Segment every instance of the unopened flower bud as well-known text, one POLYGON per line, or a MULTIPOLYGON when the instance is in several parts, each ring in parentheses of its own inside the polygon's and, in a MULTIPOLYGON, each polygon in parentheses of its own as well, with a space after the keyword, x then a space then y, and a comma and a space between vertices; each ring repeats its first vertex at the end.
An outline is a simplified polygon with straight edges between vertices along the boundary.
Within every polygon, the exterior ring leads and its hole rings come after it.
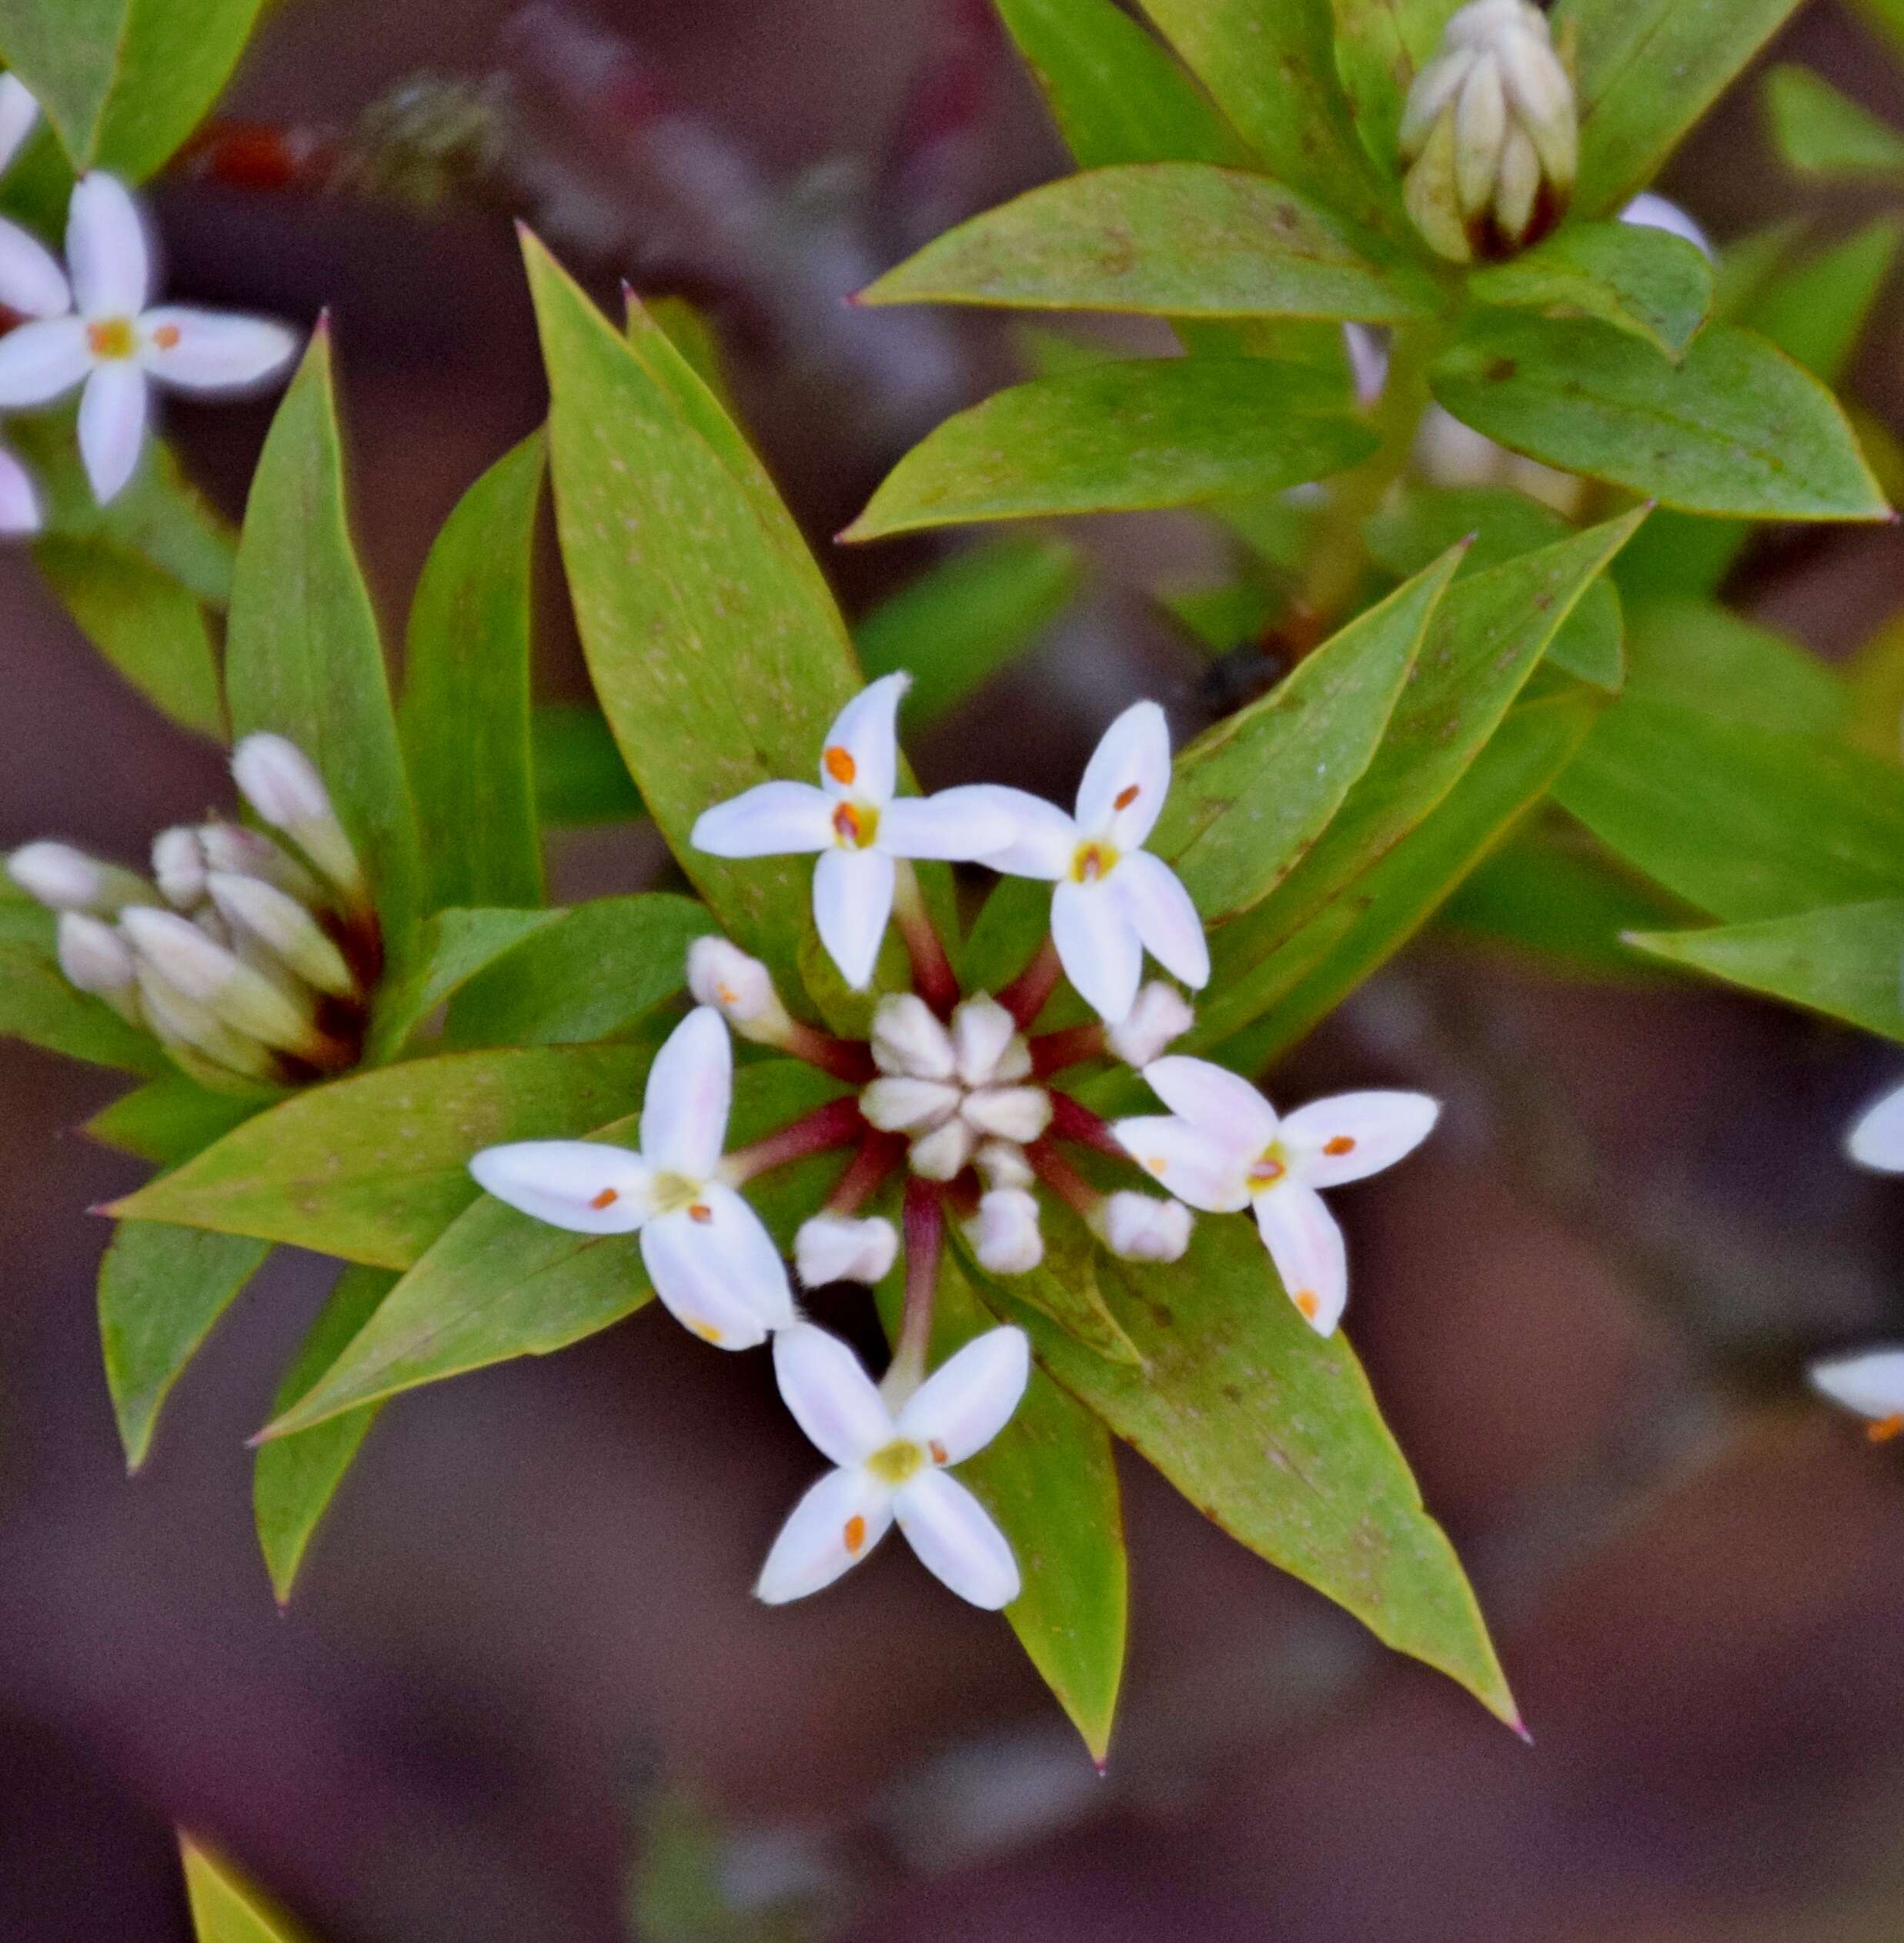
POLYGON ((119 933, 102 920, 70 910, 60 914, 57 930, 57 958, 63 975, 77 990, 102 997, 133 1023, 140 1023, 136 1000, 136 968, 132 950, 119 933))
POLYGON ((197 835, 209 871, 259 878, 312 910, 322 907, 329 900, 316 876, 268 837, 239 824, 215 820, 199 827, 197 835))
POLYGON ((964 1227, 980 1266, 993 1274, 1013 1275, 1027 1273, 1040 1265, 1044 1254, 1037 1201, 1030 1193, 1019 1188, 1002 1188, 990 1190, 980 1198, 977 1214, 964 1227))
POLYGON ((1030 1188, 1037 1177, 1021 1147, 1010 1141, 994 1139, 982 1143, 974 1157, 974 1163, 987 1188, 1030 1188))
POLYGON ((1190 1005, 1174 987, 1158 980, 1145 984, 1126 1020, 1107 1029, 1107 1040, 1116 1058, 1138 1070, 1161 1056, 1170 1043, 1189 1030, 1195 1016, 1190 1005))
MULTIPOLYGON (((276 986, 188 920, 171 912, 141 908, 126 912, 121 922, 135 950, 179 994, 240 1035, 326 1063, 334 1049, 317 1030, 311 1017, 276 986)), ((224 1057, 215 1048, 195 1040, 215 1060, 224 1057)))
POLYGON ((254 733, 238 743, 232 758, 232 773, 239 789, 264 822, 289 834, 322 873, 356 905, 369 903, 367 885, 353 846, 337 816, 330 795, 314 764, 290 740, 273 733, 254 733))
POLYGON ((238 933, 249 935, 268 948, 284 965, 316 989, 342 999, 356 997, 357 983, 340 950, 305 906, 275 886, 258 878, 214 872, 207 877, 208 890, 217 910, 238 933))
POLYGON ((1050 1095, 1041 1087, 987 1087, 966 1095, 960 1107, 963 1117, 977 1133, 1022 1145, 1038 1139, 1051 1123, 1053 1109, 1050 1095))
POLYGON ((994 1000, 982 993, 960 1004, 953 1013, 950 1027, 958 1078, 969 1088, 1022 1078, 1030 1070, 1030 1054, 1013 1015, 994 1000))
POLYGON ((1182 1203, 1126 1190, 1111 1194, 1098 1207, 1093 1225, 1111 1253, 1124 1259, 1140 1262, 1170 1263, 1181 1259, 1187 1249, 1191 1224, 1190 1211, 1182 1203))
POLYGON ((1535 243, 1557 225, 1571 201, 1578 165, 1578 118, 1572 83, 1555 47, 1546 15, 1529 0, 1471 0, 1448 21, 1439 52, 1420 71, 1410 91, 1398 136, 1401 159, 1408 167, 1404 194, 1410 215, 1432 249, 1455 262, 1504 258, 1535 243))
POLYGON ((956 1067, 952 1040, 944 1026, 919 996, 908 993, 882 997, 874 1010, 870 1042, 875 1064, 885 1073, 936 1081, 950 1081, 956 1067))
POLYGON ((153 840, 151 853, 153 876, 165 900, 178 910, 189 912, 202 901, 205 893, 207 866, 197 831, 187 826, 175 826, 162 832, 153 840))
POLYGON ((709 936, 694 940, 687 955, 687 979, 690 991, 697 1003, 716 1007, 736 1034, 753 1043, 783 1046, 793 1033, 793 1023, 777 993, 767 967, 722 936, 709 936))
POLYGON ((176 1057, 182 1049, 188 1057, 180 1060, 189 1071, 197 1072, 195 1056, 201 1056, 216 1069, 234 1077, 273 1083, 282 1077, 276 1057, 261 1042, 235 1030, 206 1006, 179 990, 149 960, 140 958, 136 966, 139 993, 144 1013, 158 1037, 176 1057))
POLYGON ((915 1138, 909 1150, 909 1164, 913 1172, 924 1179, 947 1182, 954 1179, 969 1162, 976 1144, 976 1137, 970 1126, 961 1117, 954 1117, 933 1130, 915 1138))
POLYGON ((873 1285, 881 1280, 890 1270, 897 1257, 899 1238, 892 1223, 882 1218, 857 1219, 823 1213, 803 1223, 795 1236, 795 1265, 802 1283, 811 1289, 840 1280, 873 1285))
POLYGON ((24 845, 9 856, 6 869, 15 883, 46 907, 58 911, 79 911, 98 916, 111 916, 129 904, 155 904, 158 901, 152 886, 134 872, 94 859, 74 846, 55 841, 40 840, 24 845))

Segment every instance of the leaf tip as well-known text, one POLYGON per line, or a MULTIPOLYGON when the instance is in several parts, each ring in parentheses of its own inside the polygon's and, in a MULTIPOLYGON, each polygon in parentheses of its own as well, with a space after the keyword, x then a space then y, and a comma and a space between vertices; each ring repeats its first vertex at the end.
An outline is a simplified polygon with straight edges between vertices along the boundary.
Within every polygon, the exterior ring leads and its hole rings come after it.
POLYGON ((1504 1717, 1504 1724, 1525 1745, 1532 1748, 1535 1744, 1535 1739, 1521 1714, 1517 1710, 1511 1717, 1504 1717))
POLYGON ((115 1201, 92 1204, 85 1210, 89 1215, 115 1220, 125 1218, 127 1211, 133 1197, 127 1197, 115 1201))

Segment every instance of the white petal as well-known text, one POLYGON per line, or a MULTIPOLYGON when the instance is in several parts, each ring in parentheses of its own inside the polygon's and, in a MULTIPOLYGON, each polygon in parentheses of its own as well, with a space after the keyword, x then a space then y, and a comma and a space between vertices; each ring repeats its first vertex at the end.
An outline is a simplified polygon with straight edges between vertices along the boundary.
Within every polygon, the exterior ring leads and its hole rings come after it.
POLYGON ((1024 1187, 994 1183, 980 1197, 975 1214, 960 1225, 980 1265, 992 1275, 1009 1277, 1028 1274, 1041 1264, 1045 1255, 1037 1201, 1024 1187))
POLYGON ((1462 215, 1471 217, 1485 208, 1491 197, 1508 129, 1506 99, 1498 58, 1489 52, 1481 55, 1464 83, 1456 108, 1455 118, 1456 188, 1462 215))
POLYGON ((808 1322, 782 1330, 774 1338, 773 1355, 776 1377, 783 1401, 811 1442, 833 1464, 844 1467, 854 1466, 892 1441, 897 1434, 891 1415, 856 1354, 840 1338, 808 1322))
POLYGON ((75 318, 66 317, 27 323, 0 337, 0 408, 25 407, 45 403, 64 394, 81 382, 94 367, 84 322, 75 318))
POLYGON ((870 983, 892 908, 895 876, 894 858, 880 851, 833 849, 823 853, 815 866, 813 890, 814 916, 820 937, 844 980, 855 990, 863 989, 870 983))
POLYGON ((914 1133, 928 1131, 944 1123, 958 1110, 961 1097, 959 1089, 948 1082, 924 1079, 903 1074, 887 1074, 874 1081, 861 1093, 861 1110, 870 1123, 883 1132, 914 1133))
POLYGON ((1368 1091, 1337 1096, 1314 1102, 1283 1117, 1281 1137, 1301 1163, 1301 1176, 1316 1188, 1327 1188, 1365 1177, 1395 1163, 1421 1143, 1435 1124, 1441 1110, 1438 1101, 1417 1092, 1368 1091))
POLYGON ((10 222, 0 220, 0 302, 31 319, 58 318, 72 308, 72 296, 65 273, 49 250, 28 232, 10 222))
POLYGON ((655 1057, 646 1082, 640 1123, 642 1157, 651 1168, 699 1180, 712 1173, 721 1157, 730 1107, 733 1059, 731 1039, 718 1010, 706 1006, 696 1007, 676 1027, 655 1057))
POLYGON ((910 684, 910 676, 895 673, 873 683, 843 707, 830 729, 823 746, 820 764, 821 784, 830 794, 883 806, 892 798, 897 783, 897 756, 896 715, 900 700, 910 684))
POLYGON ((114 176, 96 170, 83 178, 75 187, 69 207, 66 240, 68 262, 77 309, 84 318, 135 318, 147 308, 150 295, 150 253, 147 232, 139 206, 125 186, 114 176))
POLYGON ((266 319, 178 306, 162 306, 147 312, 139 319, 139 358, 152 376, 168 384, 191 391, 238 392, 257 386, 282 369, 296 353, 300 340, 298 335, 281 324, 266 319))
POLYGON ((977 1137, 967 1121, 956 1117, 936 1129, 915 1139, 909 1149, 908 1162, 913 1171, 924 1179, 942 1182, 953 1180, 969 1162, 977 1144, 977 1137))
POLYGON ((1206 985, 1210 974, 1210 959, 1201 920, 1181 880, 1167 865, 1147 851, 1126 851, 1112 871, 1108 882, 1114 894, 1122 902, 1146 950, 1171 972, 1195 990, 1206 985))
POLYGON ((1124 1120, 1114 1123, 1114 1133, 1137 1163, 1176 1197, 1204 1212, 1238 1212, 1249 1205, 1250 1193, 1243 1165, 1233 1151, 1180 1117, 1150 1117, 1124 1120))
POLYGON ((774 781, 760 784, 701 813, 690 834, 692 846, 710 854, 730 859, 817 852, 828 848, 834 843, 832 803, 824 793, 807 784, 790 781, 774 781))
POLYGON ((0 172, 10 166, 35 125, 39 112, 37 100, 15 75, 9 72, 0 75, 0 172))
POLYGON ((1016 836, 1016 820, 996 800, 990 786, 970 786, 944 790, 929 797, 896 798, 881 811, 877 838, 878 847, 897 856, 951 861, 989 861, 992 854, 1009 847, 1016 836))
POLYGON ((637 1156, 613 1146, 579 1140, 546 1140, 504 1144, 479 1151, 469 1162, 470 1173, 488 1194, 535 1219, 575 1232, 597 1234, 623 1234, 637 1229, 652 1211, 650 1171, 637 1156))
POLYGON ((1471 48, 1458 48, 1432 59, 1419 72, 1408 97, 1398 139, 1398 149, 1405 159, 1424 145, 1434 124, 1458 93, 1477 56, 1471 48))
POLYGON ((807 1596, 831 1584, 874 1548, 891 1527, 894 1511, 890 1492, 868 1473, 856 1468, 832 1471, 811 1487, 791 1514, 776 1540, 756 1586, 755 1595, 766 1604, 777 1604, 807 1596))
POLYGON ((874 1009, 870 1043, 875 1064, 884 1074, 940 1081, 950 1080, 955 1070, 954 1041, 946 1026, 918 995, 910 992, 884 995, 874 1009))
POLYGON ((895 1496, 893 1507, 902 1531, 917 1557, 948 1588, 975 1606, 995 1611, 1010 1604, 1021 1591, 1020 1574, 1010 1546, 985 1509, 964 1486, 940 1471, 928 1470, 912 1478, 895 1496))
POLYGON ((1211 1062, 1184 1055, 1171 1055, 1151 1062, 1142 1070, 1145 1081, 1171 1110, 1233 1153, 1255 1157, 1276 1138, 1279 1123, 1273 1107, 1249 1081, 1211 1062))
POLYGON ((1137 850, 1145 842, 1161 814, 1171 780, 1171 750, 1167 719, 1159 705, 1148 701, 1134 704, 1109 726, 1090 760, 1080 786, 1077 801, 1077 824, 1088 837, 1105 837, 1120 850, 1137 850))
POLYGON ((1904 1086, 1886 1093, 1864 1111, 1850 1130, 1846 1140, 1846 1153, 1855 1163, 1875 1170, 1889 1173, 1904 1172, 1904 1086))
POLYGON ((803 1221, 795 1236, 794 1257, 800 1280, 808 1288, 817 1288, 835 1281, 850 1280, 871 1286, 882 1281, 893 1267, 898 1250, 898 1232, 890 1221, 879 1217, 857 1219, 823 1212, 803 1221))
POLYGON ((1665 198, 1646 191, 1634 199, 1621 213, 1620 221, 1632 225, 1656 229, 1680 237, 1699 249, 1710 261, 1715 258, 1712 246, 1701 226, 1680 206, 1665 198))
POLYGON ((1052 936, 1062 967, 1072 985, 1107 1023, 1116 1025, 1127 1016, 1135 1000, 1141 977, 1142 945, 1123 903, 1104 882, 1087 886, 1065 881, 1057 885, 1052 900, 1052 936))
POLYGON ((896 1421, 898 1433, 927 1447, 935 1463, 958 1464, 988 1444, 1005 1425, 1022 1398, 1030 1374, 1030 1344, 1024 1330, 1009 1326, 991 1330, 967 1343, 937 1370, 904 1405, 896 1421))
POLYGON ((1041 1087, 987 1087, 967 1093, 960 1105, 964 1120, 978 1133, 1020 1145, 1028 1144, 1041 1137, 1051 1122, 1053 1107, 1050 1094, 1041 1087))
POLYGON ((1013 1015, 988 995, 979 994, 960 1003, 953 1012, 950 1026, 951 1043, 955 1050, 957 1073, 968 1087, 984 1085, 998 1076, 1000 1063, 1019 1030, 1013 1015))
POLYGON ((1809 1372, 1811 1382, 1822 1394, 1854 1412, 1879 1421, 1904 1414, 1904 1348, 1892 1347, 1866 1351, 1814 1363, 1809 1372))
POLYGON ((13 453, 0 446, 0 535, 25 535, 39 531, 43 522, 36 489, 28 470, 13 453))
POLYGON ((149 408, 149 384, 144 372, 130 361, 116 361, 97 366, 85 382, 77 419, 80 452, 97 502, 102 506, 114 499, 132 476, 144 442, 149 408))
POLYGON ((692 1208, 675 1210, 651 1220, 641 1230, 642 1254, 658 1297, 680 1321, 704 1339, 725 1350, 754 1347, 771 1331, 791 1326, 796 1317, 785 1264, 759 1217, 733 1189, 710 1183, 692 1208))
POLYGON ((1314 1331, 1324 1337, 1333 1334, 1345 1304, 1348 1290, 1345 1251, 1341 1230, 1318 1194, 1299 1180, 1287 1180, 1256 1199, 1258 1225, 1288 1294, 1314 1331))
POLYGON ((1024 791, 1000 785, 970 786, 970 794, 981 796, 1011 820, 1014 835, 1008 845, 986 856, 983 860, 989 868, 1002 874, 1054 881, 1067 876, 1082 838, 1074 820, 1055 805, 1024 791))

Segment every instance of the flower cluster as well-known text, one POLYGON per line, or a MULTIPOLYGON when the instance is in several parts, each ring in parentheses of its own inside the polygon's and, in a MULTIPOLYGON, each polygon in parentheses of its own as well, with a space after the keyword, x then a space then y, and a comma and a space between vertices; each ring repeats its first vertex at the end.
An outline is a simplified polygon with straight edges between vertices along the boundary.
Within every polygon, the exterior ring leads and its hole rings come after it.
POLYGON ((308 757, 282 736, 258 733, 241 741, 232 757, 234 778, 254 813, 288 843, 229 820, 168 829, 152 843, 151 879, 56 841, 32 842, 11 854, 6 868, 18 886, 58 914, 58 959, 66 978, 157 1038, 176 1063, 202 1083, 222 1090, 299 1083, 353 1066, 361 1057, 369 992, 381 968, 381 936, 366 878, 322 782, 308 757))
MULTIPOLYGON (((148 226, 135 199, 115 176, 95 171, 75 185, 68 209, 63 266, 38 240, 19 225, 0 219, 0 302, 25 319, 0 339, 0 411, 42 406, 79 389, 78 435, 80 454, 96 501, 104 506, 122 490, 135 472, 149 424, 152 382, 195 394, 241 394, 268 380, 286 366, 298 347, 297 335, 276 322, 153 302, 153 258, 148 226)), ((0 449, 0 532, 32 532, 42 522, 37 491, 18 458, 0 449)), ((17 79, 0 76, 0 170, 12 161, 37 119, 37 105, 17 79)))
POLYGON ((1175 873, 1145 848, 1170 788, 1171 753, 1162 711, 1141 703, 1114 723, 1087 766, 1073 816, 1020 792, 980 784, 922 798, 901 796, 895 720, 906 678, 877 681, 846 706, 823 743, 818 784, 770 781, 701 816, 694 843, 724 857, 813 851, 815 927, 843 974, 863 987, 896 915, 915 986, 877 1000, 867 1040, 842 1039, 793 1017, 765 966, 723 938, 698 940, 686 967, 695 1007, 663 1045, 650 1070, 636 1151, 597 1141, 533 1141, 486 1150, 470 1163, 484 1189, 526 1214, 580 1233, 635 1233, 659 1300, 704 1340, 737 1350, 772 1339, 777 1382, 793 1417, 837 1468, 808 1493, 775 1543, 757 1590, 774 1603, 830 1584, 896 1521, 927 1566, 974 1604, 1003 1606, 1019 1589, 1010 1546, 976 1499, 944 1471, 980 1449, 1009 1420, 1029 1379, 1029 1344, 1016 1327, 988 1331, 927 1375, 940 1254, 954 1231, 986 1276, 1030 1275, 1045 1259, 1039 1189, 1069 1207, 1111 1254, 1136 1262, 1174 1263, 1190 1246, 1193 1207, 1216 1214, 1251 1209, 1292 1302, 1318 1334, 1334 1330, 1348 1294, 1344 1244, 1318 1190, 1368 1175, 1411 1151, 1435 1123, 1435 1103, 1415 1093, 1362 1093, 1316 1103, 1282 1119, 1248 1082, 1207 1061, 1165 1054, 1194 1020, 1173 986, 1141 983, 1146 950, 1193 987, 1210 975, 1202 924, 1175 873), (793 1254, 800 1284, 883 1281, 900 1260, 900 1227, 867 1207, 891 1187, 904 1227, 904 1309, 890 1370, 877 1387, 848 1348, 803 1318, 780 1252, 741 1189, 765 1170, 833 1150, 850 1157, 824 1205, 799 1226, 793 1254), (1051 934, 1026 970, 997 994, 961 992, 926 910, 913 859, 967 860, 1053 882, 1051 934), (848 1093, 745 1149, 725 1150, 733 1069, 731 1034, 808 1061, 848 1087, 848 1093), (1109 1057, 1135 1065, 1173 1116, 1107 1122, 1054 1082, 1074 1067, 1109 1057), (1094 1184, 1067 1150, 1144 1170, 1174 1197, 1094 1184), (1035 1031, 1062 974, 1099 1015, 1091 1023, 1035 1031))

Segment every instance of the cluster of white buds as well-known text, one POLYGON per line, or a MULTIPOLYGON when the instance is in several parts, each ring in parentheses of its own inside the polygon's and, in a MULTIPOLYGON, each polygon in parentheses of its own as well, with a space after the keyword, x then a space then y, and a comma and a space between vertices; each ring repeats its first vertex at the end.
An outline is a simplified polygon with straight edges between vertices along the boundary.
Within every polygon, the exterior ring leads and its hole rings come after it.
POLYGON ((290 741, 261 733, 242 741, 233 756, 233 774, 252 810, 289 843, 223 820, 167 830, 152 844, 152 879, 52 840, 28 843, 8 859, 8 874, 27 893, 58 913, 58 960, 67 979, 158 1038, 175 1062, 202 1083, 222 1090, 298 1083, 352 1066, 361 1055, 369 990, 380 969, 381 939, 362 869, 316 767, 290 741))
POLYGON ((1418 74, 1408 96, 1398 137, 1408 212, 1435 252, 1456 262, 1508 257, 1538 241, 1558 224, 1571 202, 1578 167, 1579 129, 1573 85, 1542 10, 1529 0, 1471 0, 1448 21, 1440 51, 1418 74))

